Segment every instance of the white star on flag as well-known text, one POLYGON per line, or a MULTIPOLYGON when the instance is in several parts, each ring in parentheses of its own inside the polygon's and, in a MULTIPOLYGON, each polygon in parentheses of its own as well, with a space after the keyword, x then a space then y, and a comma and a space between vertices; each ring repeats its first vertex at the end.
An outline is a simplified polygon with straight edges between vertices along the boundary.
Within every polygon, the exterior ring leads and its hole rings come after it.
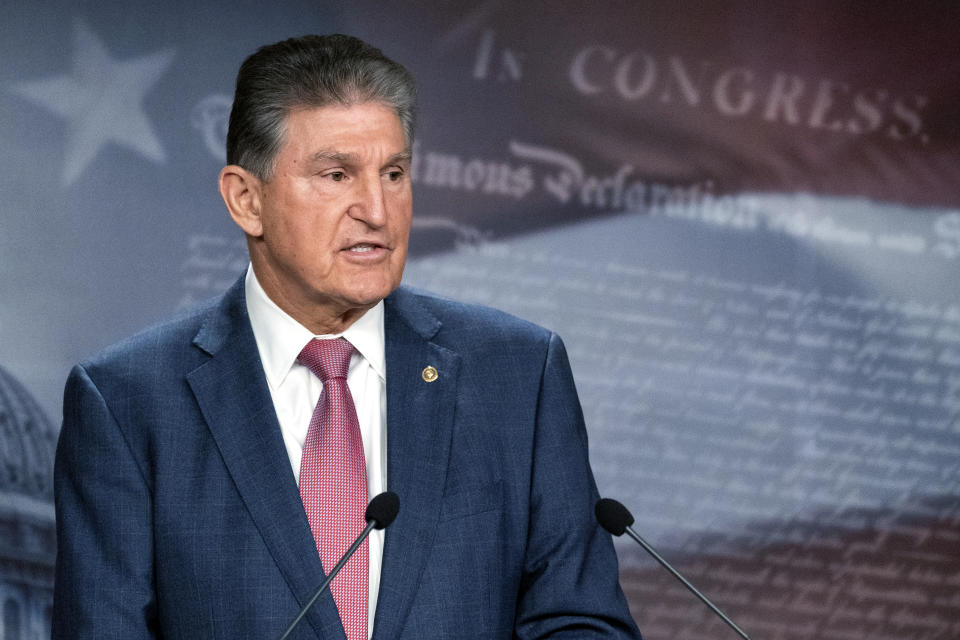
POLYGON ((73 73, 14 85, 12 91, 66 119, 69 127, 62 177, 64 186, 72 184, 107 142, 114 142, 129 148, 158 163, 165 162, 166 155, 142 107, 143 97, 164 73, 174 56, 174 50, 167 50, 125 61, 112 60, 102 41, 79 19, 74 26, 73 73))

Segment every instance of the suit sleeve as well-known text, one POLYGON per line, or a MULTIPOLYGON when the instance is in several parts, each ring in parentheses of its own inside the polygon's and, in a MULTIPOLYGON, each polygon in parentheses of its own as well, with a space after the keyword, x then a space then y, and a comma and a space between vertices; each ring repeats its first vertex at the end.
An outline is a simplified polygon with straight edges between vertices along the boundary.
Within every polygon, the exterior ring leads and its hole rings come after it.
POLYGON ((138 460, 101 392, 82 366, 76 366, 67 380, 64 401, 64 420, 57 448, 54 473, 58 547, 52 638, 137 640, 155 637, 156 602, 154 589, 151 493, 144 470, 145 461, 138 460))
POLYGON ((599 527, 593 515, 598 494, 589 464, 586 432, 582 413, 565 349, 559 336, 551 335, 543 372, 537 410, 537 420, 533 453, 529 533, 516 621, 516 637, 522 640, 571 638, 640 639, 640 634, 630 615, 625 597, 619 585, 617 560, 610 535, 599 527))

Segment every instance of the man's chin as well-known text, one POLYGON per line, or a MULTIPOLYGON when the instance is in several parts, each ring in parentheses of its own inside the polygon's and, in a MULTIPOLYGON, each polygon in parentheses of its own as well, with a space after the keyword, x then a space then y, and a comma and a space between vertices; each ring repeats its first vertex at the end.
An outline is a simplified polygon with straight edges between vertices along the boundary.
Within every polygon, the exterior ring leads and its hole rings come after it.
POLYGON ((365 311, 371 308, 385 298, 396 289, 396 286, 385 285, 376 287, 352 289, 348 294, 343 297, 344 307, 347 309, 352 309, 365 311))

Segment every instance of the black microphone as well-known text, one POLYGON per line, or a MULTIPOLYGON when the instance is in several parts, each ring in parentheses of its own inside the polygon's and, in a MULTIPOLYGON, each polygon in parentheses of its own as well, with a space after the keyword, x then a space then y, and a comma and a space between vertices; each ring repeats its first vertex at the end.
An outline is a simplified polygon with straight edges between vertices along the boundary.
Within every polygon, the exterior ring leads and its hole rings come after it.
POLYGON ((607 498, 602 498, 595 504, 595 515, 601 526, 610 533, 616 536, 620 536, 625 532, 638 543, 655 559, 705 604, 727 624, 745 640, 750 640, 746 633, 741 629, 706 597, 702 594, 690 583, 633 530, 631 526, 634 522, 634 518, 628 509, 618 501, 607 498))
POLYGON ((327 588, 338 573, 349 560, 373 529, 383 529, 390 525, 397 516, 399 509, 399 499, 396 493, 386 491, 374 497, 370 502, 365 512, 365 518, 367 525, 329 573, 326 578, 278 640, 285 640, 314 603, 327 588))

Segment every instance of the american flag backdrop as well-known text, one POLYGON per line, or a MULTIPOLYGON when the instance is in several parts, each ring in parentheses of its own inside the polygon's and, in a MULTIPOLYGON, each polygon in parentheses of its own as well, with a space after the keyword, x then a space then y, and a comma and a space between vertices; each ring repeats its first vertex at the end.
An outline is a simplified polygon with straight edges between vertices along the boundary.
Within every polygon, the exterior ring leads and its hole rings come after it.
MULTIPOLYGON (((133 2, 6 2, 0 15, 0 368, 0 529, 0 638, 43 638, 49 613, 52 556, 49 466, 66 374, 77 360, 164 316, 223 291, 247 266, 244 240, 227 216, 216 189, 235 74, 240 62, 262 44, 309 32, 357 34, 407 66, 418 80, 422 104, 413 165, 415 223, 405 283, 507 310, 558 331, 567 343, 588 426, 592 461, 601 492, 625 502, 637 517, 636 528, 754 638, 777 640, 926 640, 960 638, 960 55, 960 10, 954 3, 548 2, 417 2, 153 3, 133 2)), ((729 632, 641 551, 618 541, 622 583, 647 640, 711 640, 729 632)))

